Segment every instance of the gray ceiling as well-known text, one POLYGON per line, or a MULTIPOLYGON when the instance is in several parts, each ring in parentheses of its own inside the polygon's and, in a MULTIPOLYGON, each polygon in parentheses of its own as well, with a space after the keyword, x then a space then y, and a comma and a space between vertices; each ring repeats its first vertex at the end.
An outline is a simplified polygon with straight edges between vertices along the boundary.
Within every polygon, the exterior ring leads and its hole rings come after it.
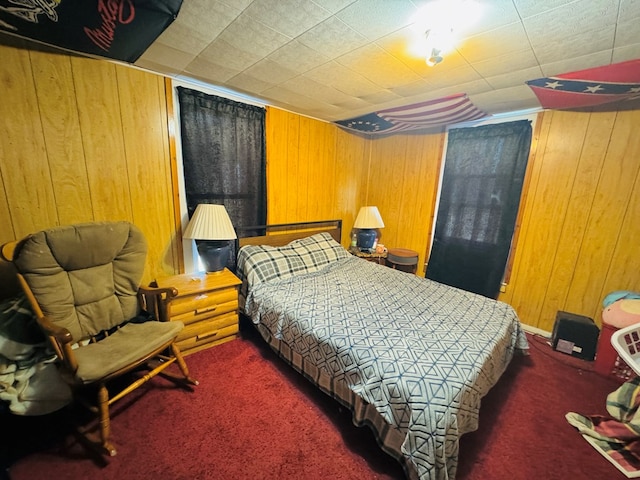
POLYGON ((435 67, 426 66, 425 59, 410 55, 407 48, 412 32, 412 16, 427 1, 416 0, 184 0, 178 17, 136 62, 137 66, 182 80, 191 79, 238 92, 287 110, 327 121, 341 120, 379 110, 458 93, 467 93, 476 106, 491 114, 539 107, 539 102, 524 81, 640 58, 640 0, 478 0, 484 7, 484 13, 476 24, 465 32, 455 51, 445 56, 444 61, 435 67))

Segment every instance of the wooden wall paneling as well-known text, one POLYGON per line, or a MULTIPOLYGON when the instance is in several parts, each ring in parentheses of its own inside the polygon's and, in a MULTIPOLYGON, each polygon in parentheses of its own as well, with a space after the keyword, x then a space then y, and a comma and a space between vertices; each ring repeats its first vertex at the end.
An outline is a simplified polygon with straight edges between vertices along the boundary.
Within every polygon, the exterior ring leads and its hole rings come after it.
POLYGON ((171 79, 164 77, 164 88, 167 123, 167 138, 168 142, 166 146, 171 177, 172 205, 174 224, 174 239, 172 243, 174 245, 176 262, 175 267, 176 273, 185 273, 184 256, 183 249, 184 249, 182 225, 181 205, 177 153, 177 124, 178 126, 177 116, 174 108, 173 85, 171 79))
POLYGON ((310 167, 313 149, 312 144, 317 141, 317 135, 314 135, 312 131, 314 121, 307 117, 302 116, 298 116, 298 124, 299 128, 298 132, 296 153, 293 157, 289 156, 289 159, 295 159, 295 168, 291 170, 296 172, 296 175, 289 178, 289 182, 295 186, 295 210, 288 212, 298 221, 304 221, 310 219, 310 209, 311 211, 310 201, 315 195, 314 187, 317 183, 311 180, 313 176, 310 167))
POLYGON ((534 129, 532 133, 531 143, 529 155, 527 161, 527 167, 525 171, 518 209, 511 241, 511 247, 508 256, 500 292, 504 292, 510 281, 516 249, 514 248, 518 243, 519 236, 521 229, 524 212, 526 208, 526 201, 529 193, 529 189, 531 181, 531 173, 534 168, 529 168, 529 164, 535 163, 536 156, 538 153, 538 147, 541 129, 544 112, 539 112, 537 116, 534 129))
MULTIPOLYGON (((11 241, 15 239, 8 205, 8 201, 4 185, 1 168, 0 170, 0 227, 0 246, 7 242, 11 241)), ((16 272, 12 263, 0 259, 0 299, 10 298, 17 294, 20 290, 16 277, 16 272)))
POLYGON ((165 102, 164 83, 161 77, 132 68, 116 67, 116 73, 121 115, 128 184, 131 199, 132 221, 144 232, 148 246, 148 257, 145 279, 153 280, 158 277, 176 274, 177 254, 175 247, 173 198, 169 187, 172 183, 170 165, 166 160, 168 155, 167 138, 167 118, 165 102))
POLYGON ((584 239, 565 307, 574 312, 589 314, 598 318, 604 284, 615 248, 615 242, 622 228, 622 224, 632 193, 640 165, 638 158, 640 154, 640 137, 637 133, 637 127, 640 123, 640 111, 618 112, 606 155, 601 175, 596 190, 594 201, 589 216, 584 239))
POLYGON ((56 206, 59 223, 65 225, 93 221, 93 209, 89 187, 86 164, 78 114, 79 107, 76 98, 70 57, 35 51, 30 53, 37 95, 53 188, 56 200, 56 206))
MULTIPOLYGON (((534 135, 537 134, 536 140, 536 155, 529 157, 525 174, 526 191, 523 191, 517 219, 517 234, 512 241, 515 247, 512 254, 510 275, 508 284, 499 293, 498 300, 508 303, 513 305, 513 294, 519 284, 516 280, 519 276, 521 266, 526 270, 527 266, 523 263, 524 251, 530 222, 533 216, 533 207, 537 189, 541 174, 546 145, 551 127, 551 118, 552 112, 538 114, 534 135)), ((532 322, 530 325, 535 326, 532 322)))
POLYGON ((2 138, 0 138, 0 171, 3 181, 9 215, 11 220, 1 234, 7 241, 21 238, 30 233, 59 224, 58 217, 45 143, 41 118, 32 71, 29 51, 13 47, 0 46, 2 61, 0 67, 0 79, 3 94, 1 122, 2 138))
POLYGON ((277 108, 267 107, 266 112, 265 131, 267 202, 267 223, 272 224, 276 223, 274 219, 279 218, 279 212, 286 208, 286 199, 284 198, 281 181, 286 171, 286 151, 283 147, 284 140, 286 140, 286 134, 281 131, 283 120, 286 116, 286 112, 277 108))
POLYGON ((573 183, 578 162, 588 123, 588 115, 578 116, 571 113, 557 111, 545 115, 543 121, 549 125, 535 190, 528 194, 534 197, 527 200, 529 217, 524 227, 524 239, 521 234, 516 254, 520 260, 518 269, 514 263, 514 273, 517 277, 511 276, 514 287, 511 303, 526 323, 544 329, 553 324, 554 318, 540 319, 540 313, 556 256, 556 247, 559 242, 570 196, 570 187, 573 183))
MULTIPOLYGON (((555 255, 540 314, 542 319, 554 319, 558 310, 565 310, 574 311, 565 304, 574 275, 584 237, 590 210, 593 203, 597 185, 602 172, 603 162, 608 146, 610 134, 615 118, 615 113, 590 114, 584 142, 579 151, 579 158, 576 165, 576 174, 572 184, 566 186, 570 191, 565 218, 561 226, 561 232, 555 248, 555 255)), ((589 314, 588 310, 572 313, 589 314)))
POLYGON ((437 194, 438 182, 444 143, 444 134, 433 134, 408 137, 407 162, 405 189, 402 218, 404 223, 401 230, 401 245, 419 253, 417 275, 424 277, 426 257, 435 215, 435 202, 437 194))
POLYGON ((407 142, 407 135, 395 135, 373 140, 371 163, 370 186, 367 201, 367 205, 377 206, 384 222, 385 226, 381 233, 381 243, 388 247, 406 247, 401 242, 401 230, 405 228, 405 223, 401 217, 402 205, 404 194, 407 142))
POLYGON ((319 220, 328 219, 339 218, 341 213, 336 210, 336 198, 337 194, 336 185, 337 167, 336 146, 336 133, 337 127, 326 122, 317 121, 317 127, 322 137, 322 147, 316 164, 321 168, 321 172, 317 178, 321 179, 318 183, 322 189, 321 201, 316 204, 313 198, 310 198, 310 202, 317 205, 316 211, 312 212, 311 219, 315 218, 319 220))
POLYGON ((80 120, 83 141, 95 220, 132 220, 131 201, 124 146, 122 127, 122 119, 116 74, 116 65, 105 61, 72 57, 71 62, 79 108, 80 120))
POLYGON ((323 204, 323 208, 320 213, 321 218, 342 218, 342 213, 336 207, 336 196, 338 195, 337 184, 338 168, 339 170, 338 161, 337 140, 338 127, 329 123, 322 122, 325 140, 324 159, 324 163, 331 180, 327 187, 328 196, 323 204))
POLYGON ((359 207, 364 205, 366 197, 366 184, 370 141, 363 137, 351 134, 340 129, 336 128, 336 211, 337 218, 343 220, 341 244, 347 248, 350 244, 350 235, 359 207))
POLYGON ((288 112, 273 108, 268 108, 267 143, 267 197, 268 201, 267 216, 269 224, 286 223, 289 194, 288 162, 289 132, 288 126, 292 115, 288 112))
POLYGON ((289 219, 281 223, 303 221, 298 215, 298 206, 300 202, 300 195, 303 191, 297 180, 299 172, 300 153, 299 149, 300 143, 300 115, 288 114, 285 127, 287 146, 285 159, 286 163, 285 177, 286 185, 286 189, 282 192, 286 199, 286 207, 284 212, 284 217, 289 219))
POLYGON ((327 218, 324 213, 327 209, 325 205, 332 200, 330 190, 331 188, 330 183, 333 179, 331 174, 331 170, 327 168, 326 158, 327 148, 325 130, 326 123, 314 120, 312 130, 313 145, 309 151, 310 155, 306 160, 308 164, 309 178, 309 187, 314 189, 308 192, 308 200, 307 219, 312 220, 322 220, 327 218))
MULTIPOLYGON (((599 298, 602 299, 611 292, 621 290, 640 292, 640 255, 638 249, 640 234, 640 168, 636 176, 631 196, 624 214, 622 225, 618 233, 615 247, 599 298)), ((640 152, 636 152, 635 159, 640 162, 640 152)), ((600 309, 601 302, 596 309, 600 309)))

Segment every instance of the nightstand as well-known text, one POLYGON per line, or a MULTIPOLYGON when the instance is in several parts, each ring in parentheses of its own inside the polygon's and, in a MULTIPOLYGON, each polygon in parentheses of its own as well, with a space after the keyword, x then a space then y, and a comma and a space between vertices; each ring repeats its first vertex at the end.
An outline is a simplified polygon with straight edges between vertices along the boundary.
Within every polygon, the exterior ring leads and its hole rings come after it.
POLYGON ((231 272, 227 268, 217 273, 206 273, 202 272, 178 275, 159 279, 156 284, 161 287, 175 287, 178 291, 178 296, 171 301, 169 313, 171 320, 181 320, 185 326, 177 338, 177 344, 182 352, 186 355, 235 339, 238 335, 238 291, 241 281, 231 272))
POLYGON ((350 247, 348 251, 353 255, 371 262, 377 263, 385 266, 385 260, 387 257, 387 252, 379 253, 372 253, 362 252, 356 247, 350 247))

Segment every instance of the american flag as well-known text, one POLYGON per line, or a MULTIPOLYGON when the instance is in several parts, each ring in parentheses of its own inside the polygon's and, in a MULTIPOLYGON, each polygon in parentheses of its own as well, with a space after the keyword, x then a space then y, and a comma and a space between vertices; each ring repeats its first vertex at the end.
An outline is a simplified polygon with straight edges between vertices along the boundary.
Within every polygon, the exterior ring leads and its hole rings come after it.
POLYGON ((549 109, 575 109, 599 106, 614 103, 618 106, 632 100, 640 100, 640 60, 632 60, 619 63, 573 72, 551 77, 540 78, 526 82, 536 95, 542 107, 549 109))
POLYGON ((335 122, 346 129, 372 134, 386 134, 404 131, 429 129, 478 119, 488 116, 485 112, 478 109, 468 98, 466 94, 457 94, 437 99, 400 107, 387 109, 362 116, 335 122))

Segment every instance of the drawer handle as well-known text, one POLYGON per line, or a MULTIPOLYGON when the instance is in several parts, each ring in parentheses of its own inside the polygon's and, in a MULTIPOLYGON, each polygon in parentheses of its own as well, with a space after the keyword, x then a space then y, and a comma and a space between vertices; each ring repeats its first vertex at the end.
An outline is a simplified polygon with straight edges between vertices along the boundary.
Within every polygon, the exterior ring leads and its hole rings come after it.
POLYGON ((212 306, 200 309, 196 309, 195 312, 196 315, 214 311, 217 309, 217 305, 213 306, 212 306))
POLYGON ((204 334, 198 335, 196 336, 197 340, 200 340, 216 336, 218 333, 218 331, 214 331, 216 332, 209 332, 204 334))

